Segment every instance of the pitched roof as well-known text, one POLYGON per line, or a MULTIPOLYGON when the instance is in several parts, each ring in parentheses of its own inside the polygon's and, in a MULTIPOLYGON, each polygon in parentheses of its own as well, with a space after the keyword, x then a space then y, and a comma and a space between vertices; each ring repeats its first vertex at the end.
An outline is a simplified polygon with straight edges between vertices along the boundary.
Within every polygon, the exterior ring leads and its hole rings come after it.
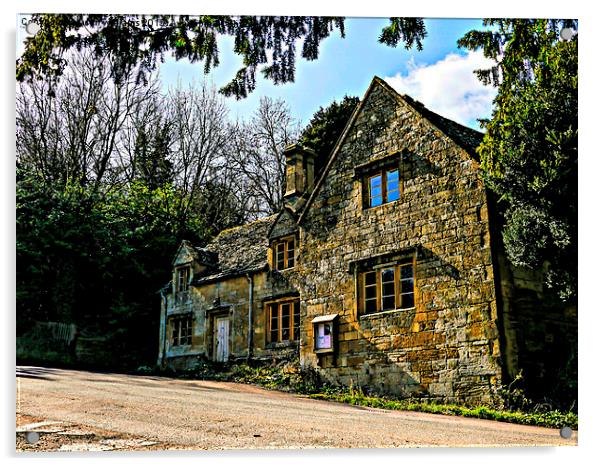
POLYGON ((483 134, 477 131, 462 125, 435 113, 428 109, 420 102, 415 100, 407 95, 401 95, 382 79, 376 76, 374 76, 359 105, 357 106, 335 144, 328 159, 326 166, 322 171, 320 177, 316 183, 312 192, 308 200, 300 213, 297 223, 301 222, 312 203, 317 193, 324 181, 343 142, 358 116, 361 112, 368 97, 374 87, 379 85, 387 91, 396 99, 406 104, 418 113, 436 129, 448 137, 469 154, 472 158, 476 158, 475 150, 482 140, 483 134))
POLYGON ((221 232, 204 248, 208 252, 216 254, 218 259, 216 266, 212 268, 212 274, 195 279, 195 284, 211 281, 261 270, 267 267, 267 235, 277 215, 272 215, 241 226, 228 229, 221 232))
POLYGON ((475 150, 481 142, 484 135, 480 132, 451 120, 436 113, 427 108, 420 102, 415 100, 407 95, 398 95, 422 116, 466 151, 472 156, 476 156, 475 150))

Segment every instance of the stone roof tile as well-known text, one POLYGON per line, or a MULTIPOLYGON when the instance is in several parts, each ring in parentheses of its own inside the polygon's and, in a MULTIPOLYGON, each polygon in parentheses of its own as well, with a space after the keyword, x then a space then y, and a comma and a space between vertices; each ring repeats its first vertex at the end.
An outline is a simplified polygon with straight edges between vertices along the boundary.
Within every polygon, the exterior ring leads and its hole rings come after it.
POLYGON ((228 229, 221 232, 203 249, 218 256, 218 261, 211 275, 204 276, 195 281, 196 284, 261 270, 267 267, 267 235, 277 215, 272 215, 241 226, 228 229))

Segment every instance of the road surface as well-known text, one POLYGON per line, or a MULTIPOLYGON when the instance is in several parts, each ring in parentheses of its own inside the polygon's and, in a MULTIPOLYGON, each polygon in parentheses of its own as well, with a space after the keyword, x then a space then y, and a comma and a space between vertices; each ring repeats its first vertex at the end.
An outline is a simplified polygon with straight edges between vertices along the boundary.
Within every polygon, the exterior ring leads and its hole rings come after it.
MULTIPOLYGON (((120 443, 122 449, 212 449, 373 448, 444 446, 549 446, 577 444, 577 431, 568 439, 561 438, 558 430, 476 419, 412 412, 389 411, 309 399, 302 396, 266 390, 250 385, 220 382, 181 380, 151 376, 137 376, 24 366, 17 368, 17 406, 18 448, 24 444, 24 432, 38 430, 43 436, 62 430, 65 437, 56 436, 44 444, 46 449, 60 449, 61 438, 69 439, 71 450, 111 449, 107 442, 120 443), (75 442, 69 432, 83 440, 75 442), (132 448, 127 448, 126 439, 130 439, 132 448)), ((35 442, 26 449, 37 449, 35 442)))

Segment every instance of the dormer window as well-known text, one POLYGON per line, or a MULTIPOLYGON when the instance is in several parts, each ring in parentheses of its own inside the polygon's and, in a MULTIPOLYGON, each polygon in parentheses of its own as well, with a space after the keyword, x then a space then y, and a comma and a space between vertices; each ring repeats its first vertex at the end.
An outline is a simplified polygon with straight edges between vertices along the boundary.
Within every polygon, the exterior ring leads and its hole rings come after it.
POLYGON ((176 292, 180 292, 187 291, 188 289, 190 275, 190 271, 189 267, 182 267, 176 269, 176 292))
POLYGON ((275 241, 273 246, 274 254, 274 264, 276 270, 284 270, 292 268, 295 266, 295 236, 283 238, 275 241))

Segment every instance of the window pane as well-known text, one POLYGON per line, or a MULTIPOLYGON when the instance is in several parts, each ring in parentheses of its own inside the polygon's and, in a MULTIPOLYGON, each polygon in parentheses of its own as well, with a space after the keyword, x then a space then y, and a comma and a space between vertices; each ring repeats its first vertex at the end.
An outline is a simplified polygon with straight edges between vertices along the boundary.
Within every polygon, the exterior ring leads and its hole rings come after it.
POLYGON ((414 295, 413 293, 409 293, 407 294, 403 294, 401 295, 401 299, 402 303, 401 308, 404 309, 410 308, 414 307, 414 295))
POLYGON ((412 279, 404 279, 402 280, 401 281, 401 293, 410 293, 414 291, 414 280, 412 279))
POLYGON ((386 270, 382 270, 381 275, 382 282, 393 282, 394 280, 394 269, 384 269, 386 270))
POLYGON ((405 309, 414 307, 414 269, 413 264, 405 264, 400 267, 400 278, 401 308, 405 309))
POLYGON ((366 272, 364 276, 365 276, 365 285, 367 286, 376 284, 376 272, 366 272))
POLYGON ((399 199, 399 170, 394 170, 387 172, 387 202, 391 202, 399 199))
POLYGON ((391 283, 383 283, 382 288, 382 294, 383 298, 387 296, 394 296, 395 294, 395 287, 394 282, 389 282, 391 283))
POLYGON ((283 304, 281 309, 282 315, 281 319, 282 331, 282 341, 286 341, 290 339, 290 326, 291 320, 290 322, 291 312, 291 304, 283 304))
POLYGON ((369 185, 370 193, 369 191, 370 201, 370 206, 372 207, 377 206, 382 204, 382 182, 381 175, 377 175, 369 179, 369 185))
POLYGON ((278 340, 279 329, 278 326, 278 308, 277 304, 270 304, 270 342, 277 342, 278 340))
POLYGON ((294 267, 294 240, 289 240, 287 243, 287 262, 286 266, 287 268, 294 267))
POLYGON ((376 297, 376 286, 369 286, 365 288, 365 298, 368 299, 375 299, 376 297))
POLYGON ((283 243, 277 243, 276 247, 276 251, 277 269, 281 270, 285 268, 285 252, 284 248, 285 244, 283 243))
POLYGON ((366 300, 365 303, 365 313, 373 313, 377 311, 377 304, 376 299, 371 299, 373 300, 366 300))
POLYGON ((176 320, 172 321, 172 345, 176 346, 177 344, 178 346, 178 341, 179 327, 178 322, 179 321, 176 320))
POLYGON ((294 304, 294 324, 293 322, 294 334, 293 339, 295 340, 299 340, 300 336, 300 304, 297 300, 294 304))
POLYGON ((395 308, 395 292, 394 273, 394 269, 386 269, 381 271, 381 290, 382 302, 381 311, 390 310, 395 308))
POLYGON ((400 278, 402 279, 413 278, 413 265, 411 264, 405 264, 400 267, 400 278))
POLYGON ((381 287, 382 295, 394 295, 394 269, 387 269, 382 271, 381 272, 381 287))
POLYGON ((184 326, 183 328, 182 335, 184 340, 182 343, 187 345, 191 344, 192 340, 192 318, 188 318, 182 322, 184 326))
POLYGON ((188 270, 186 269, 179 269, 177 272, 177 291, 185 291, 187 288, 188 283, 187 282, 188 270))
POLYGON ((383 296, 382 301, 382 309, 383 311, 395 309, 395 296, 386 296, 388 297, 383 296))

